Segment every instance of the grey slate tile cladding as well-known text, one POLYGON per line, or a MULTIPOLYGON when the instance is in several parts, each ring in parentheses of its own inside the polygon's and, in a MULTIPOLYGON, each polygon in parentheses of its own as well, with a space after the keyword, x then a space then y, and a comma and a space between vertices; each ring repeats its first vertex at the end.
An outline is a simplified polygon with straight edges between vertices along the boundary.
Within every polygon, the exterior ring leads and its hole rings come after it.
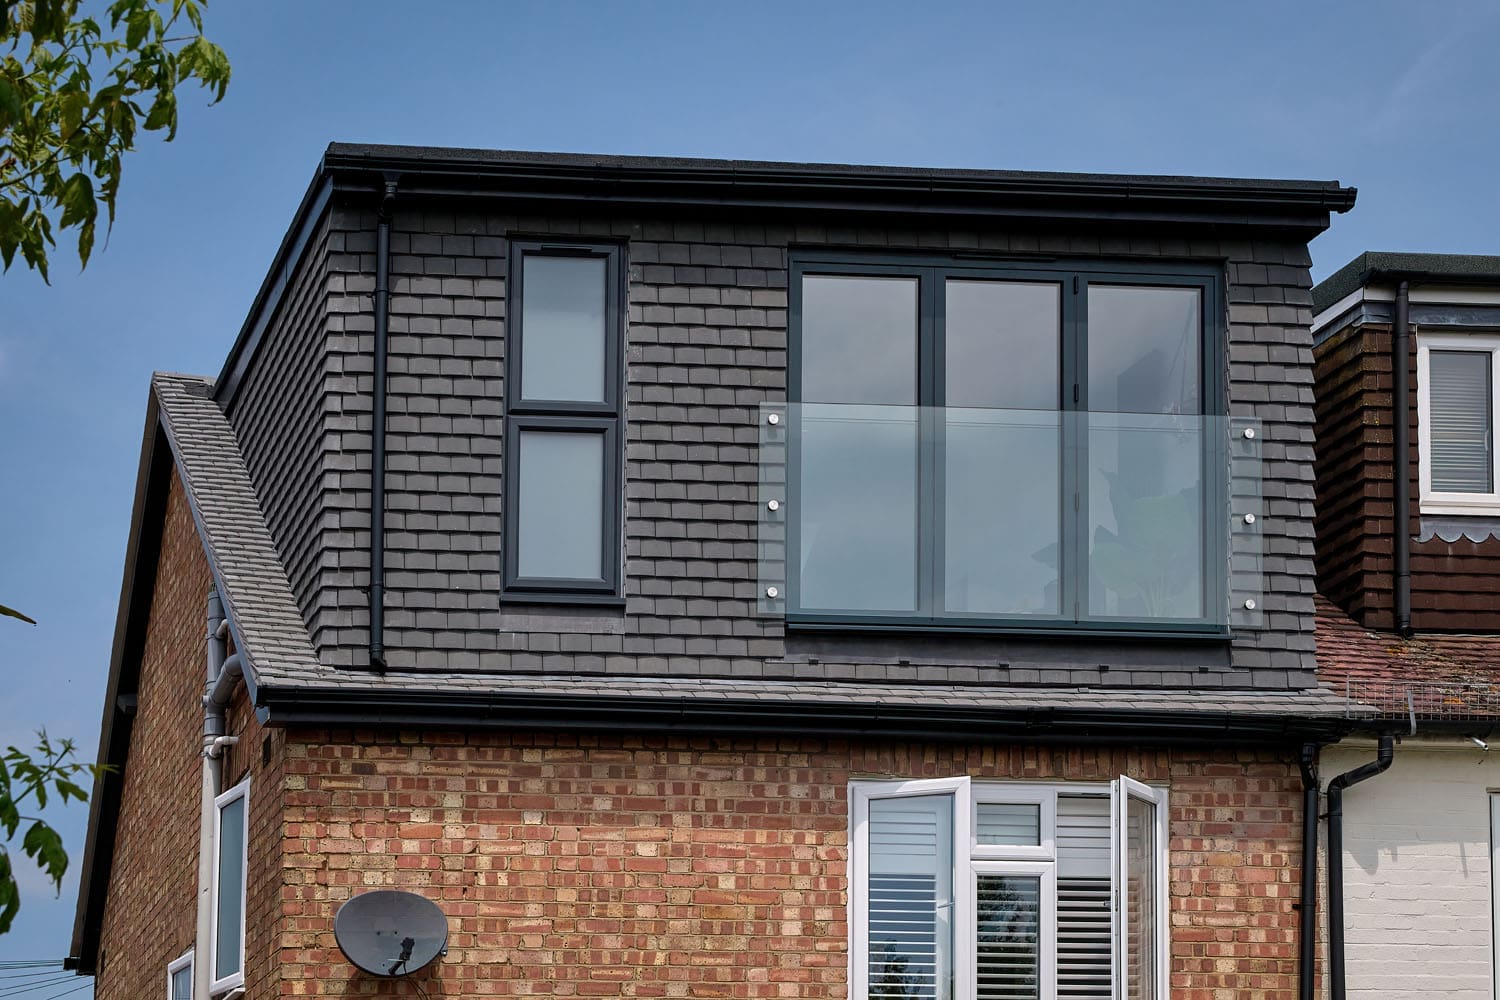
MULTIPOLYGON (((1313 684, 1313 433, 1309 256, 1299 241, 1167 238, 968 228, 935 230, 767 224, 714 218, 525 216, 424 208, 397 212, 392 226, 387 533, 387 642, 390 667, 399 671, 526 672, 939 683, 1299 689, 1313 684), (1262 422, 1265 471, 1265 628, 1237 632, 1227 651, 1213 646, 1005 639, 990 644, 853 639, 829 646, 786 635, 781 622, 756 614, 756 407, 785 397, 788 248, 831 247, 1207 259, 1226 263, 1228 282, 1228 379, 1231 414, 1262 422), (500 607, 499 599, 507 234, 627 240, 628 300, 623 612, 500 607)), ((308 254, 296 286, 255 358, 229 413, 321 663, 342 668, 366 666, 374 211, 334 201, 326 231, 326 251, 308 254)))

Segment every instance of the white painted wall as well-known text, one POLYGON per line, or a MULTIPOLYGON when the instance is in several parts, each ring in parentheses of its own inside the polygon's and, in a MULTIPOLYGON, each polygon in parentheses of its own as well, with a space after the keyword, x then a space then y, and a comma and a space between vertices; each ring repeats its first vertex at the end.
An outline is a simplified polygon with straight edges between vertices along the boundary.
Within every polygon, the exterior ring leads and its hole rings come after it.
MULTIPOLYGON (((1437 995, 1454 1000, 1497 1000, 1493 986, 1490 818, 1490 789, 1500 790, 1500 739, 1488 754, 1470 742, 1422 743, 1408 740, 1398 745, 1390 771, 1346 790, 1344 799, 1347 986, 1349 998, 1430 998, 1437 995)), ((1322 782, 1375 758, 1374 746, 1325 749, 1320 766, 1322 782)), ((1319 875, 1326 894, 1326 867, 1319 875)))

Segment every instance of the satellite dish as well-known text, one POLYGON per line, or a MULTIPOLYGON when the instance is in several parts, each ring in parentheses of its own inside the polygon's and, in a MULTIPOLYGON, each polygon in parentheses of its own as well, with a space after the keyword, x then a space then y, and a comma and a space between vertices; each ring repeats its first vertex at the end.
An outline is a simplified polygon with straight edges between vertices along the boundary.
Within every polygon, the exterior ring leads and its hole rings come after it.
POLYGON ((377 890, 354 896, 341 905, 335 916, 334 931, 338 945, 350 962, 366 973, 384 977, 395 977, 415 972, 446 952, 447 918, 435 903, 420 895, 403 891, 377 890))

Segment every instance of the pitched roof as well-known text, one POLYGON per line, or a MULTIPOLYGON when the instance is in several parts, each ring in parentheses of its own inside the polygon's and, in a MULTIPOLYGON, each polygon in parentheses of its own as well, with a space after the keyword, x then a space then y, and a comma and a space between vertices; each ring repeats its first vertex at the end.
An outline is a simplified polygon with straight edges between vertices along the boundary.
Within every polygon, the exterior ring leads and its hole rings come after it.
POLYGON ((1458 723, 1478 719, 1500 720, 1500 635, 1422 634, 1405 639, 1396 634, 1367 630, 1331 602, 1319 596, 1315 607, 1319 679, 1337 694, 1374 707, 1379 715, 1402 718, 1412 714, 1430 723, 1458 723))
POLYGON ((246 661, 246 676, 252 686, 295 678, 331 677, 331 672, 319 664, 233 431, 212 395, 211 378, 156 372, 151 383, 162 423, 231 626, 236 648, 246 661))
POLYGON ((1477 283, 1500 285, 1500 256, 1426 253, 1368 251, 1359 255, 1312 289, 1314 313, 1320 313, 1356 290, 1382 278, 1402 278, 1424 280, 1440 283, 1468 284, 1477 283))

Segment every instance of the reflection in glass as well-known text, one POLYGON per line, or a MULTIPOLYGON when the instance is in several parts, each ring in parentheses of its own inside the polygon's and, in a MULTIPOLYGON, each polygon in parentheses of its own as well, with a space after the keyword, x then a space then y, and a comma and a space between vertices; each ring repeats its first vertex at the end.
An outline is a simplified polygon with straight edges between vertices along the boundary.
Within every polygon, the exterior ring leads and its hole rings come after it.
POLYGON ((979 875, 976 880, 976 1000, 1034 1000, 1040 996, 1040 878, 1033 876, 979 875))
POLYGON ((1428 416, 1431 486, 1434 491, 1470 493, 1489 493, 1493 491, 1491 360, 1490 352, 1432 351, 1428 355, 1428 416))
POLYGON ((1155 810, 1154 804, 1126 795, 1126 876, 1124 918, 1126 926, 1126 978, 1124 994, 1127 1000, 1152 1000, 1156 997, 1157 957, 1156 941, 1155 810))
POLYGON ((1058 409, 1060 370, 1060 286, 1056 284, 948 279, 946 286, 944 341, 946 375, 945 401, 948 406, 1051 410, 1058 409))
POLYGON ((1088 607, 1092 616, 1125 617, 1137 620, 1202 618, 1204 611, 1203 586, 1204 539, 1202 485, 1203 418, 1193 416, 1161 416, 1097 413, 1087 414, 1089 463, 1087 544, 1089 564, 1088 607))
POLYGON ((519 432, 518 511, 517 515, 518 575, 532 578, 597 580, 603 577, 602 561, 604 448, 605 438, 603 434, 528 430, 519 432))
POLYGON ((871 801, 869 808, 869 842, 867 974, 869 1000, 950 1000, 952 993, 952 913, 953 907, 952 796, 939 795, 871 801))
POLYGON ((944 468, 944 607, 948 612, 1056 616, 1062 611, 1059 583, 1060 533, 1060 415, 1054 411, 949 409, 944 412, 946 432, 944 468))
POLYGON ((217 876, 215 898, 215 951, 213 973, 215 979, 223 979, 240 972, 240 960, 243 912, 246 796, 241 796, 224 804, 220 811, 217 876))
POLYGON ((912 612, 917 604, 917 407, 848 406, 807 404, 801 407, 801 515, 800 519, 801 607, 808 610, 912 612))
POLYGON ((603 258, 549 256, 529 253, 523 261, 521 398, 534 400, 602 402, 605 398, 605 338, 606 264, 603 258))
POLYGON ((1024 846, 1040 846, 1040 807, 1035 803, 1016 803, 982 802, 976 805, 976 824, 975 837, 976 843, 984 845, 1024 846))
POLYGON ((802 280, 801 397, 806 402, 900 404, 917 403, 917 278, 809 275, 802 280))
POLYGON ((1201 290, 1194 288, 1088 285, 1087 387, 1089 408, 1094 411, 1142 413, 1185 414, 1200 413, 1201 343, 1201 290))

